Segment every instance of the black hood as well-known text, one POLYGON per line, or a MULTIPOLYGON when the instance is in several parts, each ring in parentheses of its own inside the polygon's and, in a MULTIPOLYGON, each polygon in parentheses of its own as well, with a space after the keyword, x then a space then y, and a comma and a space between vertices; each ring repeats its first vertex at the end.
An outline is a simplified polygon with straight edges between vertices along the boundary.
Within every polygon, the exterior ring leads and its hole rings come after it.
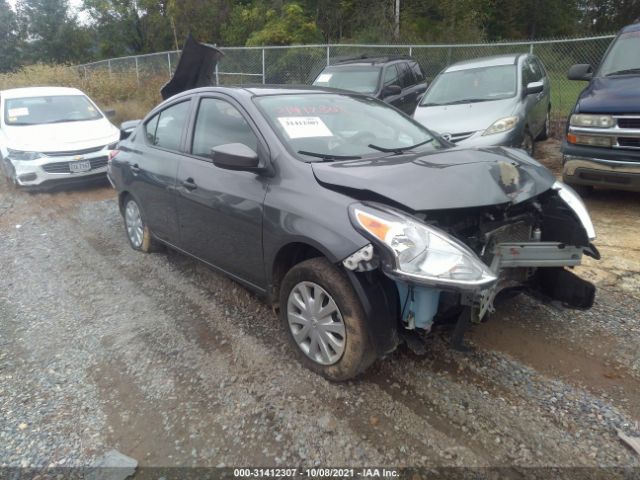
POLYGON ((576 111, 586 113, 637 113, 640 100, 640 76, 636 75, 626 75, 624 76, 600 77, 594 78, 580 95, 578 102, 576 111))
POLYGON ((384 197, 413 211, 437 210, 476 207, 522 202, 548 190, 557 179, 544 167, 520 150, 502 147, 478 149, 461 149, 455 148, 423 154, 406 154, 373 159, 368 159, 330 163, 312 163, 315 178, 328 188, 339 188, 354 189, 384 197))
POLYGON ((186 40, 173 77, 161 88, 161 93, 163 101, 181 92, 195 88, 215 85, 213 74, 218 61, 223 56, 222 52, 213 46, 199 43, 190 34, 186 40))

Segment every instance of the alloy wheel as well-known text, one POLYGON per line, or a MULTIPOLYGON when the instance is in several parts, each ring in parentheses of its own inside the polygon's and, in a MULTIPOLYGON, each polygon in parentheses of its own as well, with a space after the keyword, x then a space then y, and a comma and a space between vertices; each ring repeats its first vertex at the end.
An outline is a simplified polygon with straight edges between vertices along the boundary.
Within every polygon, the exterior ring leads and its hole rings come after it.
POLYGON ((315 282, 304 281, 295 285, 289 295, 287 305, 287 320, 294 340, 305 355, 318 364, 331 365, 339 361, 345 351, 346 337, 346 328, 340 311, 335 301, 327 291, 315 282))
POLYGON ((129 200, 125 209, 125 221, 127 233, 130 241, 134 247, 139 248, 142 246, 143 240, 144 228, 139 207, 135 201, 129 200))

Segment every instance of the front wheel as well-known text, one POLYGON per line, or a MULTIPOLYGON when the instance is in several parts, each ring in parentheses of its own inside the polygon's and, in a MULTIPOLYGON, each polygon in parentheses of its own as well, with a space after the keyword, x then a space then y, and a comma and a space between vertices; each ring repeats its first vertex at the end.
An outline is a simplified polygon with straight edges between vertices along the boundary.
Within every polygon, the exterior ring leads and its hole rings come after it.
POLYGON ((354 377, 366 369, 376 358, 371 347, 365 314, 358 298, 345 274, 324 258, 314 258, 300 263, 292 268, 286 275, 281 285, 279 298, 281 322, 291 345, 299 359, 306 367, 332 381, 344 381, 354 377))
POLYGON ((124 221, 126 233, 130 244, 133 249, 147 253, 151 252, 157 249, 157 242, 152 236, 148 226, 145 224, 141 210, 137 202, 131 196, 127 196, 124 203, 124 221))
POLYGON ((533 136, 527 128, 524 133, 524 137, 522 142, 521 147, 524 150, 532 157, 534 157, 535 151, 535 142, 533 136))

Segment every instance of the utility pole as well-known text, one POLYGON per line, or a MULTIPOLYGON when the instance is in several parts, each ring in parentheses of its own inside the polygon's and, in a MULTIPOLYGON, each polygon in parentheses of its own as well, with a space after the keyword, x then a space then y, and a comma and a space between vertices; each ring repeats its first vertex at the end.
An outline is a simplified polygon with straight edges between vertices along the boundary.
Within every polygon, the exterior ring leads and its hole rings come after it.
POLYGON ((400 0, 395 0, 395 21, 394 36, 395 40, 399 40, 400 32, 400 0))

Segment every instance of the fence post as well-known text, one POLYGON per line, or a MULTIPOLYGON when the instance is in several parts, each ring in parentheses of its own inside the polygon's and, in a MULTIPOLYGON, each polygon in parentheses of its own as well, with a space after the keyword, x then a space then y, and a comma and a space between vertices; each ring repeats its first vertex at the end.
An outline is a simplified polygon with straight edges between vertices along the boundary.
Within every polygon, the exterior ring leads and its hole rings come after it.
POLYGON ((412 56, 412 48, 410 45, 409 50, 409 56, 412 56))
POLYGON ((266 49, 262 48, 262 84, 265 84, 266 82, 265 62, 265 50, 266 49))
POLYGON ((326 65, 329 66, 330 64, 330 47, 327 43, 326 52, 326 65))
POLYGON ((529 49, 529 53, 532 54, 533 54, 534 46, 533 42, 532 44, 531 42, 529 49))
POLYGON ((138 86, 140 84, 139 71, 138 58, 136 55, 135 60, 136 75, 137 81, 138 86))
POLYGON ((219 85, 219 77, 218 64, 216 61, 215 69, 216 85, 219 85))
POLYGON ((172 70, 170 54, 168 51, 167 55, 168 65, 169 74, 169 78, 171 78, 172 74, 172 70))

